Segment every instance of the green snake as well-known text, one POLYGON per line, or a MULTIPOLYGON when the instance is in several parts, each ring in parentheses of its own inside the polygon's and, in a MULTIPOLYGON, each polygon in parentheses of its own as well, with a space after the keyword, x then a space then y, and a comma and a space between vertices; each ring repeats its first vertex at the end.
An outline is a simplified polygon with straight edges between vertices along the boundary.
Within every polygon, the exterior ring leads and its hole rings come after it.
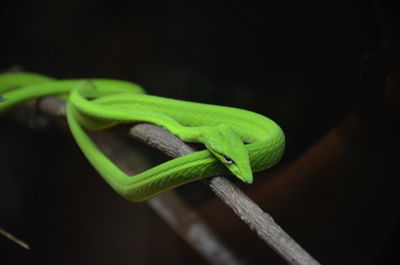
POLYGON ((26 100, 50 95, 54 95, 66 100, 66 114, 69 127, 79 147, 93 166, 109 185, 124 198, 134 202, 146 200, 162 192, 192 181, 221 174, 232 174, 246 183, 253 183, 253 173, 266 169, 276 164, 283 154, 285 138, 281 128, 271 119, 256 113, 236 108, 190 102, 147 95, 141 87, 131 82, 107 79, 75 79, 59 80, 33 73, 6 73, 0 75, 0 113, 26 100), (161 126, 184 141, 202 143, 207 149, 173 159, 133 176, 128 176, 103 154, 87 134, 86 130, 99 130, 122 124, 140 122, 150 123, 161 126))

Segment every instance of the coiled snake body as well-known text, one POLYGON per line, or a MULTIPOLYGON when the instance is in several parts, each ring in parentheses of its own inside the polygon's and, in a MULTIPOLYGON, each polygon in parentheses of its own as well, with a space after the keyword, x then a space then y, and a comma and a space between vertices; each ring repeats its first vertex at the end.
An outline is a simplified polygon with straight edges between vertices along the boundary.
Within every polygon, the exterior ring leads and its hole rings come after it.
POLYGON ((277 124, 268 118, 253 112, 235 108, 197 103, 146 95, 141 87, 130 82, 105 79, 77 80, 57 80, 41 75, 29 73, 8 73, 0 75, 0 113, 23 101, 48 95, 57 95, 67 100, 67 118, 70 129, 77 143, 90 162, 115 191, 128 200, 133 201, 142 201, 162 192, 186 183, 210 176, 230 173, 245 182, 252 183, 254 173, 275 165, 282 156, 285 141, 283 132, 277 124), (84 129, 93 130, 103 129, 122 123, 137 123, 146 122, 161 126, 185 141, 203 143, 207 149, 168 161, 134 176, 128 176, 104 155, 87 135, 84 129))

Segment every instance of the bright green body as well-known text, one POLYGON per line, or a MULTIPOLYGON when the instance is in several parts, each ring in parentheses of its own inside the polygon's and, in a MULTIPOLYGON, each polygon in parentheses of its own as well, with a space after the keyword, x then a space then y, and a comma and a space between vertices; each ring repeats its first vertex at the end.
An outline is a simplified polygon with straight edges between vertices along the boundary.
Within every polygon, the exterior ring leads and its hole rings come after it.
POLYGON ((141 201, 177 186, 209 176, 232 173, 245 182, 252 183, 252 171, 257 172, 270 167, 278 162, 284 150, 284 134, 278 125, 271 120, 261 115, 240 109, 182 101, 146 95, 140 87, 128 82, 113 80, 56 80, 35 74, 23 73, 0 74, 0 112, 28 99, 49 95, 58 95, 67 99, 67 118, 70 129, 79 146, 91 163, 116 192, 130 201, 141 201), (204 143, 208 149, 171 160, 134 176, 128 176, 110 161, 94 144, 83 129, 100 129, 123 123, 136 123, 147 122, 162 126, 185 141, 204 143))

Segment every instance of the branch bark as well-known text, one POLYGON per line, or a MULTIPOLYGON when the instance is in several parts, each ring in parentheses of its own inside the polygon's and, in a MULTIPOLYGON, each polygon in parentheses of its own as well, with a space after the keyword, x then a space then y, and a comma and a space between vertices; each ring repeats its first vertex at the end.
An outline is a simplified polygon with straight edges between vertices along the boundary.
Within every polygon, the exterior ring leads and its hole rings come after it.
POLYGON ((20 246, 28 250, 30 250, 30 248, 29 244, 24 241, 20 239, 19 239, 10 233, 5 230, 1 228, 0 229, 0 234, 4 236, 10 240, 14 242, 20 246))
MULTIPOLYGON (((272 217, 264 211, 229 180, 221 176, 217 176, 204 180, 205 184, 226 204, 233 210, 238 217, 250 227, 250 229, 256 232, 258 236, 280 255, 288 264, 299 265, 315 265, 319 263, 294 241, 279 225, 275 223, 272 217)), ((151 124, 137 124, 132 127, 130 131, 132 136, 156 148, 168 155, 172 157, 176 157, 186 155, 195 151, 178 138, 162 128, 151 124)))

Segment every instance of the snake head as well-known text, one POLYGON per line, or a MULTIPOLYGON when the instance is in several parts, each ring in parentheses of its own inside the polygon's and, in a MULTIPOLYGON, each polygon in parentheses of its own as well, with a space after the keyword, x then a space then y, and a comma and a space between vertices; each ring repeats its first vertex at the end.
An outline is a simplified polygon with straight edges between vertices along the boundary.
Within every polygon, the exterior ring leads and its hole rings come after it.
POLYGON ((249 159, 248 152, 242 140, 238 134, 230 127, 223 124, 215 126, 211 126, 204 138, 204 143, 207 149, 222 163, 228 168, 231 173, 244 182, 249 183, 253 183, 253 176, 251 168, 249 159))

